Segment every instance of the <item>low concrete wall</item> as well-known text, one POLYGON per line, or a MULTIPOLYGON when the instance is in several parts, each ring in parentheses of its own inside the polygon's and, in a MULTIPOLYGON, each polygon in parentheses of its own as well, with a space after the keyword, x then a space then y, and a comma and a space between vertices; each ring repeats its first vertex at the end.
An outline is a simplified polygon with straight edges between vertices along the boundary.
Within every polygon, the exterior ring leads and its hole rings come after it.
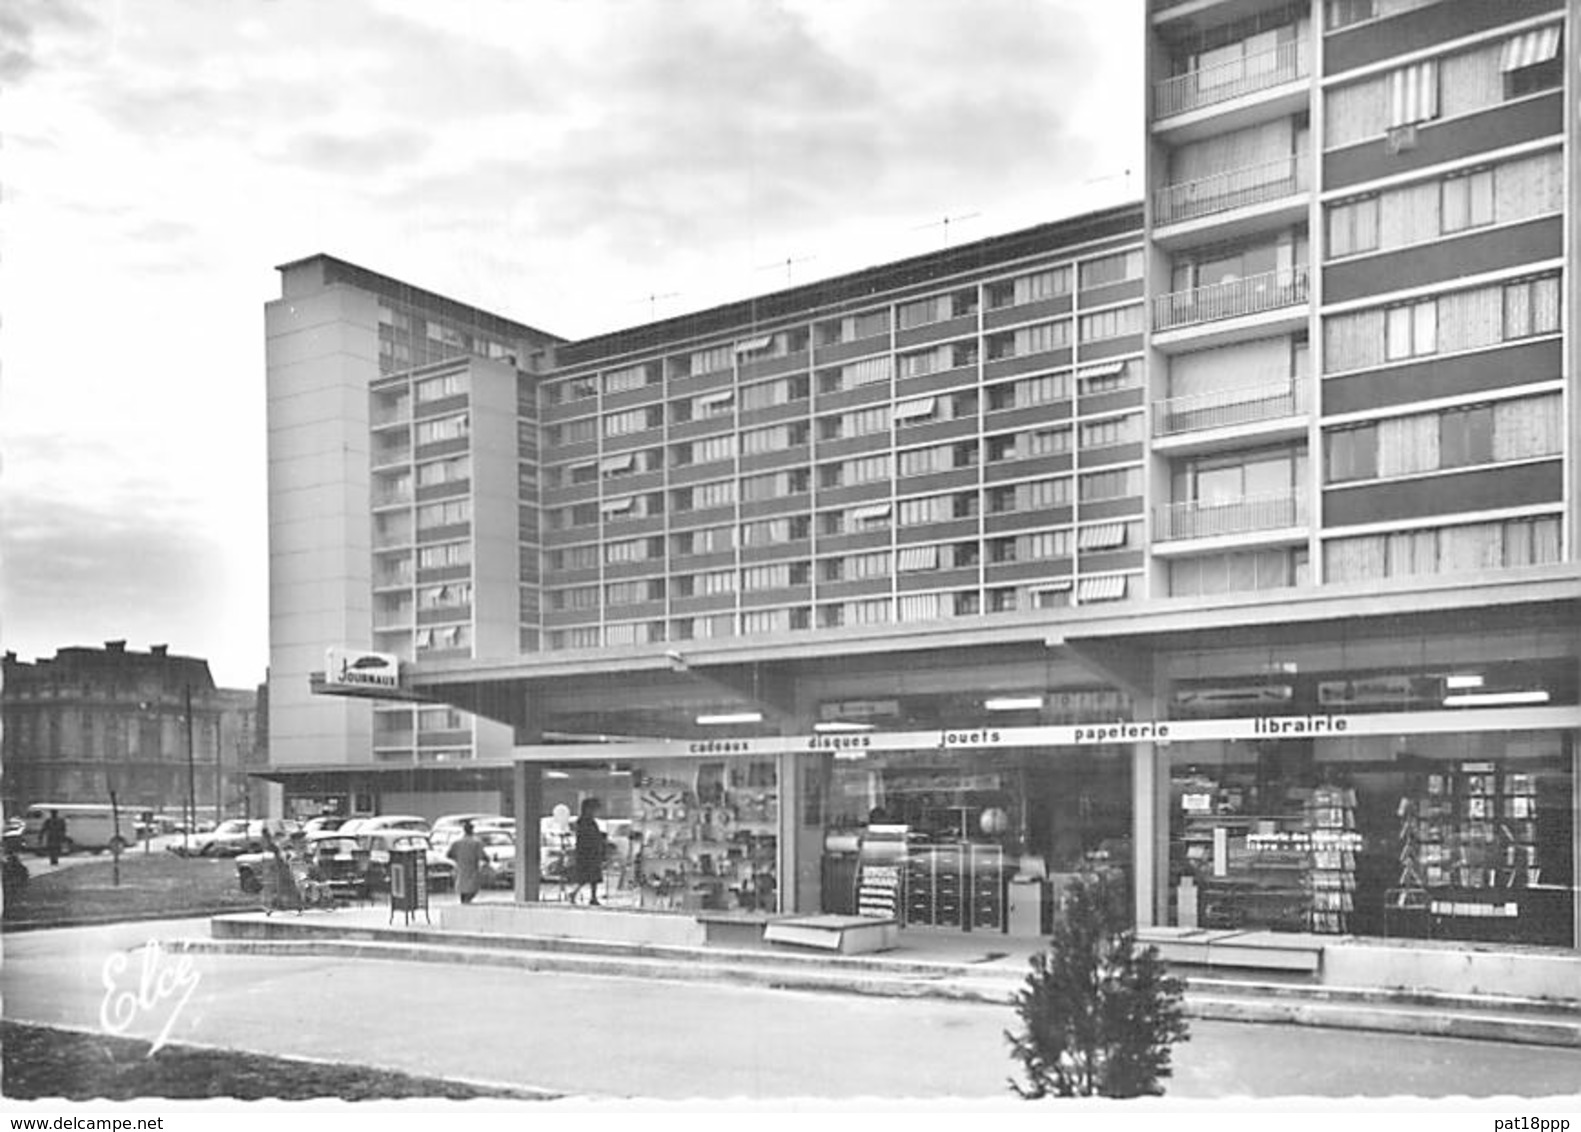
POLYGON ((443 907, 439 915, 442 928, 486 934, 551 937, 679 946, 702 946, 706 942, 704 926, 691 914, 554 904, 506 904, 492 902, 443 907))
POLYGON ((1439 948, 1382 944, 1348 940, 1331 942, 1323 951, 1322 982, 1326 985, 1552 999, 1572 1002, 1581 1000, 1581 954, 1556 954, 1531 951, 1516 952, 1467 946, 1439 948))

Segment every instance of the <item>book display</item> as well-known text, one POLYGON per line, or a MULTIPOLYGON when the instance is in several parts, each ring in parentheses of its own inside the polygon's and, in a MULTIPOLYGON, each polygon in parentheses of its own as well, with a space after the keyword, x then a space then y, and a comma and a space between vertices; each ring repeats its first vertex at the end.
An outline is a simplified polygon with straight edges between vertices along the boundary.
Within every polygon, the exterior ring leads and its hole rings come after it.
POLYGON ((1312 898, 1305 882, 1311 848, 1303 811, 1287 809, 1283 791, 1222 785, 1213 779, 1198 776, 1186 782, 1180 797, 1181 835, 1175 839, 1177 874, 1190 874, 1197 892, 1199 926, 1213 928, 1261 927, 1297 931, 1308 929, 1312 898))
POLYGON ((1349 932, 1356 891, 1356 856, 1362 841, 1355 824, 1355 790, 1341 786, 1266 788, 1220 786, 1216 781, 1199 776, 1179 783, 1182 830, 1176 840, 1176 875, 1189 877, 1198 926, 1213 928, 1254 928, 1334 934, 1349 932))
POLYGON ((1362 846, 1362 838, 1356 829, 1354 788, 1325 785, 1314 789, 1306 807, 1310 857, 1307 881, 1311 899, 1309 930, 1323 935, 1350 932, 1356 889, 1356 857, 1362 846))
POLYGON ((1539 805, 1539 776, 1507 770, 1496 761, 1467 761, 1437 772, 1418 775, 1399 801, 1399 868, 1397 885, 1386 893, 1386 922, 1391 934, 1418 936, 1450 935, 1492 939, 1530 939, 1534 930, 1522 921, 1544 917, 1556 886, 1547 882, 1552 863, 1545 860, 1539 805))

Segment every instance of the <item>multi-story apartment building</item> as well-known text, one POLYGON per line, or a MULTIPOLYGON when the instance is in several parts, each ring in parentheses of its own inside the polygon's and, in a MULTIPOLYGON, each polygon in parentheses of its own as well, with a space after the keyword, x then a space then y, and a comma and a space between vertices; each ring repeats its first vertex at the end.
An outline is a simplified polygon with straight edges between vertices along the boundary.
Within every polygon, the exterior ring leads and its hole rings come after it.
MULTIPOLYGON (((890 909, 909 926, 1037 931, 1062 875, 1107 866, 1130 878, 1139 924, 1168 928, 1272 928, 1330 937, 1427 937, 1576 947, 1581 634, 1574 314, 1563 298, 1577 253, 1574 29, 1560 0, 1480 4, 1410 0, 1153 0, 1147 19, 1147 199, 586 341, 559 343, 541 366, 499 367, 517 399, 497 398, 520 442, 472 452, 472 476, 497 475, 498 511, 434 511, 436 528, 498 538, 499 570, 519 582, 505 610, 452 617, 437 573, 375 587, 380 562, 424 541, 411 505, 380 502, 407 469, 403 457, 342 470, 346 526, 375 534, 343 548, 344 603, 373 617, 302 618, 273 693, 311 711, 306 674, 330 644, 407 657, 400 689, 460 731, 472 711, 514 731, 463 768, 424 764, 422 737, 273 767, 290 793, 444 809, 490 800, 530 821, 592 792, 635 831, 616 891, 644 904, 817 910, 890 909), (865 871, 864 835, 903 824, 912 849, 865 871), (471 629, 436 652, 429 625, 471 629)), ((393 366, 343 385, 343 440, 377 451, 419 386, 451 371, 393 366)), ((323 258, 287 267, 287 300, 315 303, 320 277, 379 279, 323 258)), ((537 893, 536 839, 523 838, 519 894, 537 893)), ((297 616, 278 585, 277 619, 297 616)))
POLYGON ((182 814, 195 802, 199 820, 246 813, 248 773, 265 761, 256 724, 257 698, 255 691, 217 688, 204 659, 170 655, 165 645, 153 645, 147 653, 126 650, 126 641, 110 641, 102 648, 60 648, 54 657, 26 663, 10 651, 4 655, 0 703, 3 707, 3 775, 0 779, 0 797, 8 814, 18 814, 30 805, 47 802, 109 804, 111 790, 127 809, 182 814))
MULTIPOLYGON (((518 537, 536 538, 536 525, 517 503, 534 492, 536 434, 531 399, 520 405, 521 374, 541 364, 540 352, 556 338, 330 258, 317 257, 282 267, 282 297, 268 306, 271 664, 269 682, 271 765, 307 774, 317 766, 338 774, 348 765, 395 767, 509 756, 509 729, 447 708, 332 700, 310 693, 309 674, 325 669, 325 645, 352 641, 405 659, 509 653, 537 632, 537 608, 521 605, 534 579, 518 579, 518 561, 537 562, 519 551, 518 537)), ((313 790, 314 804, 366 809, 373 797, 366 785, 354 799, 343 790, 313 790)))

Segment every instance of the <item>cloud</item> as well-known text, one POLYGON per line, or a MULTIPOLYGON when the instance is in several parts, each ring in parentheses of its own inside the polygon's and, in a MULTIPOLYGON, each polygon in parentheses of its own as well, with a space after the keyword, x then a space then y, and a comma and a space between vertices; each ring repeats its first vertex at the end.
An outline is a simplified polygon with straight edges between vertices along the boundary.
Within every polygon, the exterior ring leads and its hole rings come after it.
POLYGON ((430 135, 410 127, 393 127, 362 134, 353 134, 314 130, 294 136, 279 155, 283 160, 323 172, 373 177, 412 162, 430 147, 430 135))
POLYGON ((78 33, 94 28, 97 23, 88 4, 67 0, 7 0, 0 8, 0 83, 13 84, 22 82, 44 66, 40 60, 41 52, 36 41, 38 32, 61 30, 78 33))
POLYGON ((65 499, 9 495, 4 504, 3 570, 0 574, 0 609, 8 648, 40 652, 75 643, 119 638, 167 641, 176 633, 202 623, 222 624, 226 614, 226 580, 207 566, 216 558, 216 546, 192 524, 159 520, 157 514, 65 499))

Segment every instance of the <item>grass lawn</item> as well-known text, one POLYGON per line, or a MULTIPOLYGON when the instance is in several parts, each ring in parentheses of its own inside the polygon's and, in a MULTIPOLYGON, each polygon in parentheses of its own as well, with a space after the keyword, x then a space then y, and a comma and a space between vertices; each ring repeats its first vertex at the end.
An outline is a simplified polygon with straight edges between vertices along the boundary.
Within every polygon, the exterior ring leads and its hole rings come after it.
POLYGON ((259 908, 258 898, 239 891, 234 860, 182 857, 166 852, 144 853, 140 846, 123 854, 120 864, 120 884, 113 884, 113 863, 108 854, 43 875, 34 875, 19 893, 7 892, 3 916, 6 922, 50 923, 85 918, 118 918, 130 920, 159 914, 201 913, 220 908, 259 908))
POLYGON ((541 1094, 505 1088, 496 1089, 355 1066, 335 1065, 243 1053, 189 1049, 169 1044, 149 1058, 149 1042, 104 1035, 92 1035, 6 1022, 0 1023, 0 1093, 13 1100, 59 1098, 77 1101, 99 1099, 119 1101, 140 1098, 199 1099, 216 1098, 305 1100, 309 1099, 382 1100, 408 1098, 485 1098, 545 1099, 541 1094))

